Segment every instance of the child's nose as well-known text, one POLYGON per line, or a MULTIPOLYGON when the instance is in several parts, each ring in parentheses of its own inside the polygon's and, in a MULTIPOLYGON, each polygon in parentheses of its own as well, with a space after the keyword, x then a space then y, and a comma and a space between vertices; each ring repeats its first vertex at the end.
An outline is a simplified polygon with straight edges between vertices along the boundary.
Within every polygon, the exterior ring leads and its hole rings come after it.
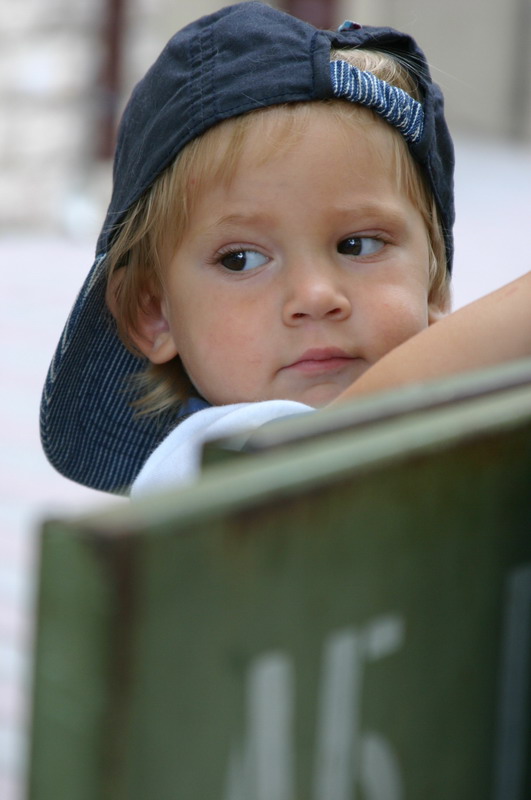
POLYGON ((351 312, 351 302, 341 283, 340 279, 333 270, 315 268, 303 269, 298 269, 292 279, 284 307, 284 320, 286 324, 291 325, 298 324, 305 320, 323 320, 340 321, 348 317, 351 312))

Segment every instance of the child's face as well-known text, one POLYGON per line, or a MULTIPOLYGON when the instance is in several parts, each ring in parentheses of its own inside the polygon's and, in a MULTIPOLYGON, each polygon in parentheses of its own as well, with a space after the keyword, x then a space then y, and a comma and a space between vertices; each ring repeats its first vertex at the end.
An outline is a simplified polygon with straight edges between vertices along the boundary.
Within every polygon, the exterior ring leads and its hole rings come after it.
POLYGON ((391 135, 386 123, 377 120, 361 126, 356 136, 325 110, 314 109, 305 135, 294 145, 272 149, 264 164, 262 143, 268 130, 258 120, 252 129, 232 181, 206 185, 193 205, 187 232, 167 268, 157 335, 148 356, 157 364, 179 355, 190 379, 202 396, 214 404, 284 398, 321 407, 335 398, 383 355, 430 324, 432 313, 428 306, 429 280, 429 251, 426 229, 419 212, 397 184, 391 156, 391 135))

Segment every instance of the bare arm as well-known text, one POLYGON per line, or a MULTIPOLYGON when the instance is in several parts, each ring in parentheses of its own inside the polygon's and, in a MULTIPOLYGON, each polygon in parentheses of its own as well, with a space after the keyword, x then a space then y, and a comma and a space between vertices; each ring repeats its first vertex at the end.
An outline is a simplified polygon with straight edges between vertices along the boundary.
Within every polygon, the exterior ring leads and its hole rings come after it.
POLYGON ((444 318, 396 348, 381 359, 336 399, 335 403, 373 392, 465 371, 490 366, 531 355, 531 271, 517 280, 455 312, 444 318))

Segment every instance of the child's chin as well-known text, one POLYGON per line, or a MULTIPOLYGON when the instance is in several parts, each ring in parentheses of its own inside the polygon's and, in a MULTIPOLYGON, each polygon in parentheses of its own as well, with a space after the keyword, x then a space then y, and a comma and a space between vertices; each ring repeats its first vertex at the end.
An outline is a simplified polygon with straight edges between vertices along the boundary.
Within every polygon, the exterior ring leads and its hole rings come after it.
POLYGON ((327 384, 309 388, 298 397, 290 398, 298 401, 318 409, 325 407, 340 396, 345 390, 345 386, 334 385, 327 384))

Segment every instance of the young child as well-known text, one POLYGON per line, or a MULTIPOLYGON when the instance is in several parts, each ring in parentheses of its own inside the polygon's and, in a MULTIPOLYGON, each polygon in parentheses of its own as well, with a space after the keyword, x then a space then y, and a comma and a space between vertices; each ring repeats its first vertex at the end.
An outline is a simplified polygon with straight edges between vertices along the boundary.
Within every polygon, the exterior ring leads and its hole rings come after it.
POLYGON ((115 159, 113 196, 98 244, 96 260, 65 329, 47 379, 42 404, 42 440, 49 459, 64 475, 94 488, 123 493, 135 481, 133 494, 173 485, 196 475, 202 441, 290 414, 307 412, 354 393, 360 377, 396 347, 419 335, 449 310, 449 278, 452 264, 453 186, 453 148, 444 118, 441 92, 432 80, 423 54, 411 37, 392 30, 346 23, 336 32, 322 31, 257 1, 231 6, 200 20, 176 34, 134 92, 122 120, 115 159))

